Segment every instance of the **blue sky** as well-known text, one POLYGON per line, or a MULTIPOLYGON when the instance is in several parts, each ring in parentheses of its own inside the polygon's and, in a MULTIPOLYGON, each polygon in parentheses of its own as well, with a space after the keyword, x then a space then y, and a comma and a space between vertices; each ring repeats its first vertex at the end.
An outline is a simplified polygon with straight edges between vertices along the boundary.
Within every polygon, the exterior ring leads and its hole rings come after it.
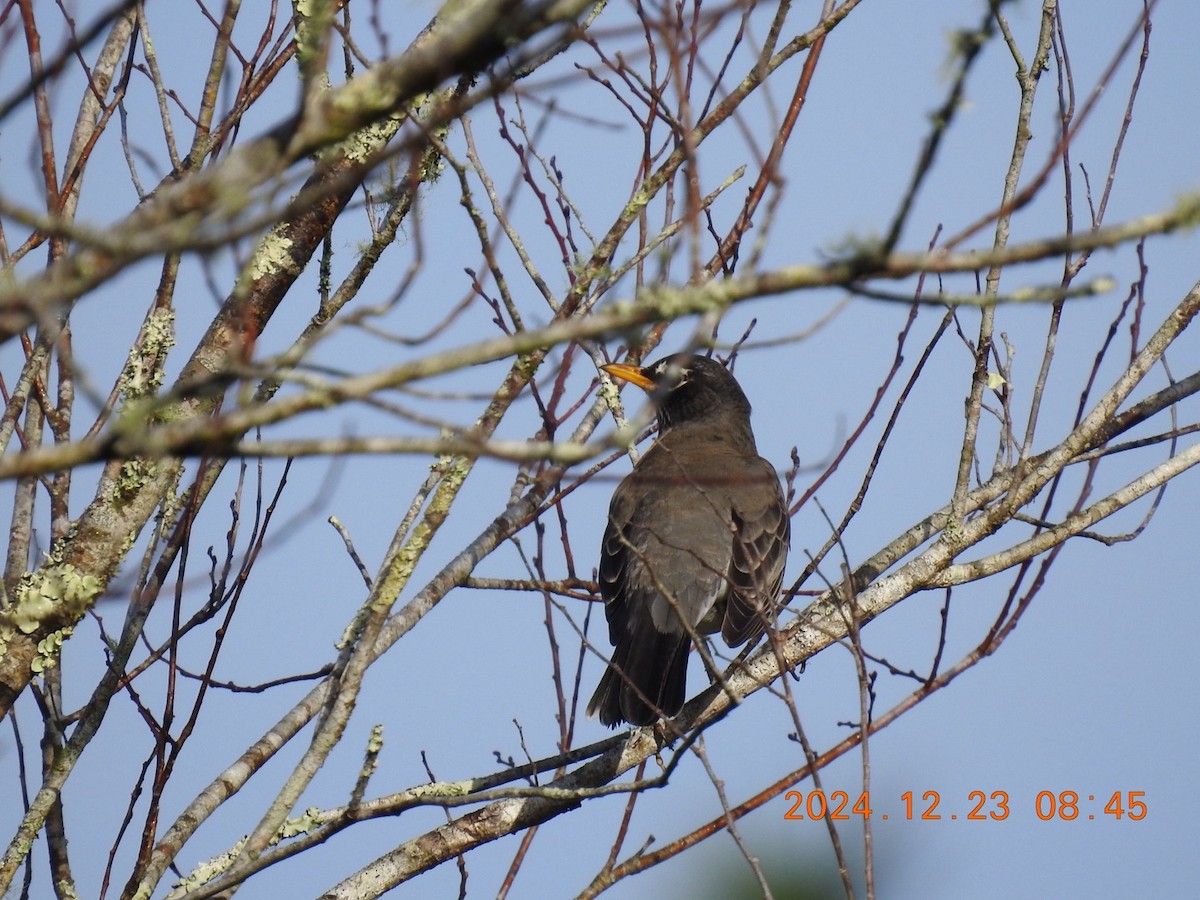
MULTIPOLYGON (((1200 786, 1192 760, 1200 719, 1189 689, 1198 613, 1195 516, 1200 490, 1194 471, 1175 480, 1147 531, 1131 543, 1070 542, 1017 630, 996 654, 871 739, 872 805, 891 816, 873 825, 881 898, 1184 895, 1198 877, 1190 799, 1200 786), (1035 813, 1038 793, 1070 791, 1085 797, 1079 820, 1042 822, 1035 813), (1004 822, 965 822, 971 791, 1007 792, 1012 811, 1004 822), (903 793, 938 792, 949 821, 905 822, 899 813, 903 793), (1114 820, 1101 811, 1113 792, 1145 791, 1144 821, 1114 820)), ((886 231, 948 80, 950 32, 977 24, 982 5, 951 0, 865 4, 830 36, 782 170, 788 185, 762 256, 762 268, 827 259, 843 242, 886 231)), ((515 719, 534 758, 553 754, 556 732, 543 604, 537 595, 457 590, 373 668, 346 738, 299 807, 344 803, 372 724, 384 724, 385 745, 372 796, 427 781, 422 754, 438 778, 449 780, 494 772, 494 753, 523 758, 515 719)), ((363 597, 362 582, 325 519, 336 514, 373 571, 429 464, 419 456, 300 460, 293 469, 273 537, 252 575, 217 674, 245 684, 322 666, 363 597)), ((891 363, 909 308, 858 298, 808 340, 742 352, 735 370, 753 405, 760 452, 784 471, 795 446, 805 487, 861 417, 891 363)), ((1110 224, 1160 210, 1198 187, 1195 44, 1200 8, 1179 0, 1161 0, 1155 8, 1151 52, 1107 213, 1110 224)), ((973 359, 952 333, 941 341, 899 423, 865 509, 842 538, 853 564, 949 498, 973 359)), ((965 101, 903 235, 903 249, 922 249, 939 226, 952 234, 996 206, 1011 148, 1017 96, 1010 55, 993 41, 969 79, 965 101)), ((364 290, 363 304, 383 303, 418 251, 424 262, 418 286, 376 324, 401 334, 419 333, 468 291, 464 265, 479 265, 451 176, 428 189, 414 223, 364 290)), ((630 190, 629 158, 641 152, 615 102, 582 78, 553 92, 561 107, 605 124, 554 121, 544 138, 589 229, 602 233, 630 190)), ((1115 291, 1068 305, 1035 449, 1057 442, 1068 427, 1092 358, 1139 267, 1135 253, 1098 252, 1085 275, 1115 278, 1115 291)), ((706 752, 735 804, 803 762, 784 705, 760 692, 706 736, 706 752)), ((569 896, 583 889, 603 862, 625 804, 611 797, 542 827, 510 897, 569 896)), ((306 690, 300 685, 258 695, 214 696, 163 808, 170 818, 306 690)), ((308 895, 445 819, 428 809, 361 826, 249 883, 244 897, 308 895)), ((116 374, 160 272, 150 259, 81 302, 74 320, 82 367, 102 391, 116 374)), ((122 810, 149 737, 129 704, 118 704, 67 788, 67 810, 122 810)), ((859 714, 853 657, 835 645, 814 658, 791 686, 810 741, 820 749, 838 742, 859 714)), ((668 787, 642 796, 621 858, 654 834, 657 848, 720 814, 715 788, 695 758, 685 759, 668 787)), ((1141 3, 1060 3, 1080 103, 1090 94, 1140 13, 1141 3)), ((610 897, 720 896, 726 875, 747 868, 726 834, 613 889, 610 897)), ((406 601, 508 502, 512 465, 483 460, 405 594, 406 601)), ((833 856, 823 826, 784 819, 789 803, 781 796, 746 818, 739 829, 769 872, 794 864, 831 873, 833 856)), ((901 668, 927 669, 936 648, 943 594, 911 596, 864 630, 865 648, 901 668)), ((405 355, 491 336, 488 311, 477 303, 456 327, 417 352, 348 328, 321 345, 313 361, 357 373, 385 366, 405 355)), ((1133 56, 1121 63, 1073 147, 1078 227, 1087 221, 1079 165, 1100 190, 1133 77, 1133 56)), ((302 749, 290 747, 203 829, 178 861, 185 870, 248 831, 302 749)), ((720 337, 733 341, 756 317, 756 341, 806 330, 844 299, 841 291, 797 293, 751 302, 727 315, 720 337)), ((1147 242, 1146 328, 1153 328, 1196 282, 1196 234, 1187 233, 1147 242)), ((181 366, 228 286, 233 263, 223 254, 185 260, 185 289, 177 292, 181 366)), ((954 590, 944 659, 951 664, 977 644, 1006 598, 1004 576, 954 590)), ((564 503, 579 574, 594 566, 608 494, 629 463, 621 461, 564 503)), ((997 325, 1015 351, 1012 385, 1018 406, 1027 402, 1047 327, 1045 307, 1003 307, 997 325)), ((402 433, 407 424, 380 411, 348 406, 292 423, 268 436, 402 433)), ((80 218, 102 226, 120 218, 135 202, 117 144, 101 147, 114 178, 85 191, 80 218)), ((16 114, 0 136, 5 197, 27 200, 29 121, 16 114)), ((1052 235, 1063 229, 1061 173, 1014 221, 1014 242, 1052 235)), ((263 339, 262 354, 285 348, 315 309, 315 274, 309 271, 263 339)), ((854 495, 877 437, 864 438, 816 497, 836 520, 854 495)), ((116 812, 72 840, 82 888, 94 891, 118 822, 116 812)), ((204 42, 150 5, 162 60, 183 70, 206 57, 204 42)), ((101 655, 94 625, 82 626, 66 660, 68 704, 82 702, 101 655)), ((554 291, 566 291, 566 276, 527 196, 512 213, 554 291)), ((495 894, 518 844, 509 837, 470 855, 470 892, 495 894)), ((750 156, 733 133, 704 147, 696 172, 707 192, 750 156)), ((1053 71, 1041 84, 1028 172, 1052 153, 1056 137, 1053 71)), ((829 531, 813 502, 795 516, 789 571, 795 576, 829 531)), ((508 184, 512 158, 486 105, 473 116, 482 157, 508 184)), ((1100 496, 1166 457, 1162 447, 1103 467, 1093 495, 1100 496)), ((821 773, 827 790, 862 791, 861 758, 852 752, 821 773)), ((454 894, 459 872, 448 864, 396 892, 398 897, 454 894)), ((491 392, 507 366, 494 363, 428 386, 491 392)), ((1018 44, 1031 53, 1040 9, 1026 0, 1005 6, 1018 44)), ((1059 280, 1058 261, 1005 271, 1002 291, 1059 280)), ((935 307, 921 311, 905 349, 905 378, 943 314, 935 307)), ((198 547, 221 544, 229 515, 223 499, 202 511, 198 547)), ((521 577, 519 554, 508 544, 479 565, 479 577, 521 577)), ((397 401, 468 424, 482 401, 397 401)), ((335 280, 362 239, 361 215, 335 233, 335 280)), ((432 6, 416 2, 396 11, 394 50, 427 19, 432 6)), ((189 610, 204 601, 206 561, 194 551, 183 597, 189 610)), ((1176 378, 1195 371, 1198 339, 1186 333, 1169 357, 1176 378)), ((879 674, 877 712, 898 703, 914 682, 879 674)), ((550 318, 528 281, 515 283, 529 324, 550 318)), ((1124 325, 1097 385, 1106 389, 1131 341, 1124 325)), ((501 437, 526 437, 534 411, 527 403, 503 424, 501 437)), ((1097 528, 1110 534, 1133 528, 1147 509, 1144 501, 1097 528)), ((565 568, 552 526, 546 541, 547 568, 560 575, 565 568)), ((285 79, 276 106, 245 128, 251 135, 290 103, 285 79)), ((669 330, 663 352, 683 346, 692 332, 686 321, 669 330)), ((556 63, 562 72, 596 59, 580 46, 556 63)), ((603 668, 590 654, 581 681, 585 700, 603 668)), ((596 722, 578 723, 579 745, 607 735, 596 722)), ((37 710, 17 707, 29 751, 37 710)), ((842 833, 853 862, 862 856, 854 821, 842 833)), ((124 608, 116 597, 99 608, 111 630, 124 608)), ((153 121, 136 137, 161 158, 153 121)), ((11 785, 14 756, 6 736, 0 770, 11 785)), ((0 350, 6 378, 20 352, 11 342, 0 350)), ((82 470, 74 504, 86 503, 92 470, 82 470)), ((946 290, 972 293, 973 278, 947 278, 946 290)), ((727 217, 744 193, 739 185, 716 210, 727 217)), ((686 252, 666 270, 674 282, 686 277, 686 252)), ((979 314, 961 311, 963 333, 975 336, 979 314)), ((153 640, 163 640, 170 613, 151 620, 153 640)), ((11 48, 0 64, 4 84, 15 78, 11 48)), ((591 374, 584 359, 571 375, 581 391, 591 374)), ((774 88, 782 104, 799 63, 774 88)), ((560 611, 555 626, 566 647, 571 625, 560 611)), ((207 654, 203 642, 184 650, 198 666, 207 654)), ((816 7, 795 13, 795 23, 815 21, 816 7)), ((1135 399, 1165 383, 1157 371, 1135 399)), ((232 466, 213 500, 232 491, 232 466)), ((623 22, 628 10, 616 4, 605 16, 623 22)), ((702 666, 694 661, 690 686, 703 684, 702 666)), ((597 608, 590 634, 602 644, 597 608)), ((628 278, 612 297, 630 297, 628 278)), ((267 462, 269 485, 282 464, 267 462)), ((987 229, 970 246, 988 247, 987 229)), ((462 134, 447 139, 462 154, 462 134)))

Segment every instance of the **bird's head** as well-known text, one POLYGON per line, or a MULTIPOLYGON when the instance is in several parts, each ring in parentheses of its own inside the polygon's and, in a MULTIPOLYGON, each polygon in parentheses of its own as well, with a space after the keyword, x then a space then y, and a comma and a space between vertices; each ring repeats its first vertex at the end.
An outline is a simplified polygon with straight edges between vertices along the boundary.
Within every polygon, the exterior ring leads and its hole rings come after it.
POLYGON ((749 426, 750 404, 734 377, 715 360, 681 352, 644 366, 621 363, 609 364, 602 367, 609 375, 631 383, 648 392, 656 403, 660 430, 665 431, 675 426, 716 417, 730 417, 749 426))

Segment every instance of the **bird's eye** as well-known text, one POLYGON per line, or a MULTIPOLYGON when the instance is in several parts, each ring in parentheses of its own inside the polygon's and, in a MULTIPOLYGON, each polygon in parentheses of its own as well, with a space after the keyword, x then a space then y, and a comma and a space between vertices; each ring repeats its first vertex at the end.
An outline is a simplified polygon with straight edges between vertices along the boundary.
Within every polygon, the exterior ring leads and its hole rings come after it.
POLYGON ((669 360, 662 360, 652 368, 654 373, 653 379, 658 385, 672 391, 687 383, 690 372, 689 368, 669 360))

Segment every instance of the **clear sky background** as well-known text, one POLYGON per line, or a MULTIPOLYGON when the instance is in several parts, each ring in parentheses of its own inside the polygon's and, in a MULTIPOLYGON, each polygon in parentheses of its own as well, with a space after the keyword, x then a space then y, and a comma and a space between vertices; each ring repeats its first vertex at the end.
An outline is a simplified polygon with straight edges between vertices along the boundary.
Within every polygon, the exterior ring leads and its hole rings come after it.
MULTIPOLYGON (((1193 683, 1200 572, 1196 523, 1200 473, 1174 480, 1156 516, 1138 540, 1109 547, 1078 538, 1067 546, 1048 583, 1001 651, 871 739, 872 805, 890 818, 873 823, 880 898, 1189 896, 1200 876, 1195 844, 1199 716, 1193 683), (1034 807, 1041 791, 1079 793, 1081 817, 1041 822, 1034 807), (965 822, 970 791, 1008 793, 1006 821, 965 822), (1145 791, 1146 819, 1116 821, 1102 811, 1113 792, 1145 791), (904 821, 900 796, 940 793, 942 821, 904 821)), ((961 0, 868 1, 830 36, 782 170, 789 184, 760 267, 827 259, 845 239, 883 233, 892 218, 935 110, 948 89, 951 32, 978 24, 983 4, 961 0)), ((383 723, 386 742, 371 796, 426 782, 422 753, 439 780, 494 772, 493 751, 522 760, 521 735, 535 759, 553 753, 557 731, 541 596, 457 590, 372 670, 345 742, 299 806, 335 806, 346 801, 372 724, 383 723)), ((362 582, 325 518, 336 514, 373 571, 430 463, 426 458, 303 459, 294 466, 272 541, 254 571, 216 675, 249 684, 320 667, 363 597, 362 582)), ((742 352, 735 371, 752 402, 760 452, 784 471, 794 446, 804 467, 797 484, 805 488, 861 417, 890 365, 909 307, 857 298, 811 339, 742 352)), ((1154 11, 1151 51, 1106 218, 1111 224, 1163 209, 1200 185, 1199 5, 1188 0, 1160 0, 1154 11)), ((862 560, 950 497, 973 358, 960 339, 945 337, 901 420, 867 507, 843 537, 852 564, 862 560)), ((902 238, 903 249, 922 250, 940 225, 952 234, 998 204, 1018 101, 1011 56, 993 40, 967 84, 966 99, 902 238)), ((94 891, 149 738, 134 709, 118 703, 66 790, 67 809, 96 818, 71 844, 82 886, 94 891)), ((377 323, 396 333, 419 333, 468 291, 461 242, 472 241, 452 177, 443 177, 422 199, 419 242, 425 263, 420 288, 377 323)), ((760 692, 706 736, 706 750, 733 804, 804 763, 784 706, 760 692)), ((510 897, 571 897, 601 868, 625 806, 616 796, 552 820, 535 838, 510 897)), ((1088 273, 1114 277, 1115 291, 1068 305, 1036 450, 1064 434, 1098 346, 1139 267, 1135 253, 1096 253, 1088 273)), ((588 227, 603 232, 627 195, 632 133, 561 119, 544 136, 588 227)), ((445 820, 432 808, 359 826, 246 885, 239 897, 310 896, 399 843, 445 820)), ((308 689, 301 684, 254 696, 214 697, 164 808, 170 817, 308 689)), ((73 320, 85 370, 104 389, 117 372, 160 271, 151 259, 82 301, 73 320)), ((784 820, 790 803, 778 797, 739 824, 768 874, 836 888, 829 838, 819 823, 784 820)), ((750 876, 729 835, 725 834, 609 891, 613 898, 730 896, 733 880, 750 876)), ((843 738, 859 712, 853 657, 835 645, 813 659, 792 686, 810 742, 823 749, 843 738)), ((667 788, 641 797, 622 858, 649 838, 662 846, 721 813, 715 789, 697 759, 686 759, 667 788)), ((1089 96, 1143 10, 1140 1, 1060 3, 1080 102, 1089 96)), ((927 670, 936 648, 943 594, 926 593, 903 602, 864 630, 865 648, 904 669, 927 670)), ((482 461, 402 603, 504 507, 514 475, 508 463, 482 461)), ((1188 233, 1147 242, 1146 322, 1153 328, 1197 280, 1200 239, 1188 233)), ((251 826, 303 747, 296 745, 225 807, 179 859, 185 868, 221 851, 251 826)), ((836 291, 785 295, 733 309, 720 334, 733 341, 755 317, 754 341, 805 331, 845 298, 836 291)), ((1071 152, 1099 191, 1127 101, 1137 53, 1122 62, 1071 152)), ((977 644, 1005 601, 1003 577, 955 591, 944 659, 952 664, 977 644)), ((177 371, 229 284, 230 258, 186 259, 191 305, 180 305, 177 371)), ((578 490, 565 504, 580 574, 594 567, 608 497, 626 461, 578 490)), ((1004 307, 998 324, 1016 354, 1011 389, 1027 400, 1045 336, 1045 307, 1004 307)), ((171 66, 201 66, 210 46, 194 9, 168 15, 151 1, 159 56, 171 66)), ((381 368, 408 351, 350 329, 319 347, 314 362, 353 372, 381 368)), ((0 189, 8 199, 28 200, 30 121, 24 110, 0 125, 0 189)), ((397 418, 349 406, 288 425, 273 436, 397 433, 397 418)), ((104 225, 135 203, 118 145, 111 144, 113 183, 86 190, 80 220, 104 225)), ((1061 173, 1014 221, 1014 241, 1062 231, 1061 173)), ((855 493, 876 440, 864 439, 817 494, 836 520, 855 493)), ((628 120, 600 87, 578 78, 556 90, 561 108, 622 126, 628 120)), ((469 856, 471 895, 496 893, 519 842, 509 837, 469 856)), ((263 338, 263 354, 285 348, 316 306, 312 271, 263 338)), ((84 626, 64 661, 70 703, 81 703, 100 656, 94 625, 84 626)), ((201 546, 222 544, 228 508, 210 502, 186 583, 192 609, 206 592, 201 546)), ((1041 86, 1028 172, 1048 158, 1057 137, 1052 71, 1041 86)), ((698 174, 709 191, 748 159, 734 137, 705 146, 698 174)), ((793 519, 792 575, 828 535, 821 512, 810 502, 793 519)), ((383 303, 418 251, 412 238, 399 244, 364 292, 363 303, 383 303)), ((402 3, 387 11, 395 53, 430 17, 430 3, 402 3)), ((460 874, 449 864, 396 890, 396 897, 456 896, 460 874)), ((498 168, 511 164, 490 108, 474 116, 482 156, 498 168)), ((1005 5, 1019 46, 1032 54, 1040 5, 1023 0, 1005 5)), ((862 791, 861 757, 851 753, 822 772, 826 790, 862 791)), ((1097 497, 1165 456, 1162 447, 1104 468, 1097 497)), ((1005 271, 1002 290, 1058 282, 1060 262, 1005 271)), ((440 380, 436 387, 492 391, 508 362, 440 380)), ((905 352, 905 377, 943 315, 935 307, 921 311, 905 352)), ((492 334, 482 309, 430 346, 458 346, 492 334)), ((507 545, 478 567, 477 576, 521 577, 520 557, 507 545)), ((1176 377, 1196 371, 1200 341, 1186 334, 1169 357, 1176 377)), ((880 672, 876 711, 890 709, 915 683, 880 672)), ((462 400, 422 408, 468 424, 482 404, 462 400)), ((531 243, 554 290, 566 288, 551 245, 531 243)), ((1148 508, 1144 502, 1099 528, 1107 534, 1133 529, 1148 508)), ((5 97, 24 65, 10 44, 0 62, 5 97)), ((533 419, 529 404, 501 428, 501 437, 524 438, 533 419)), ((13 785, 12 735, 0 737, 0 785, 13 785)), ((532 237, 542 212, 526 199, 513 214, 532 237)), ((862 860, 862 839, 854 820, 842 832, 852 863, 862 860)), ((596 58, 578 46, 555 65, 562 73, 596 58)), ((593 654, 581 678, 585 700, 603 669, 593 654)), ((579 722, 578 745, 607 736, 595 721, 579 722)), ((6 841, 18 804, 5 794, 0 809, 6 841)), ((689 323, 668 332, 664 353, 688 342, 689 323)), ((114 630, 124 612, 116 597, 99 608, 114 630)), ((599 24, 627 22, 625 4, 614 3, 599 24)), ((0 349, 6 377, 21 350, 11 342, 0 349)), ((561 552, 547 540, 548 569, 562 574, 561 552)), ((794 22, 815 22, 820 4, 806 3, 794 22)), ((347 226, 336 238, 349 251, 362 236, 347 226)), ((979 315, 967 309, 959 320, 974 339, 979 315)), ((974 279, 955 278, 945 288, 970 294, 974 279)), ((33 706, 17 707, 23 726, 38 721, 33 706)), ((584 360, 571 377, 581 387, 591 375, 584 360)), ((665 273, 686 278, 685 253, 665 273)), ((1104 390, 1117 370, 1111 361, 1097 382, 1104 390)), ((159 640, 170 622, 164 615, 150 626, 159 640)), ((1079 228, 1088 220, 1083 197, 1076 197, 1079 228)), ((740 186, 717 212, 741 203, 740 186)), ((283 465, 267 462, 270 486, 283 465)), ((694 660, 689 686, 704 683, 694 660)), ((277 111, 289 109, 284 80, 277 111)), ((1166 383, 1156 372, 1144 392, 1166 383)))

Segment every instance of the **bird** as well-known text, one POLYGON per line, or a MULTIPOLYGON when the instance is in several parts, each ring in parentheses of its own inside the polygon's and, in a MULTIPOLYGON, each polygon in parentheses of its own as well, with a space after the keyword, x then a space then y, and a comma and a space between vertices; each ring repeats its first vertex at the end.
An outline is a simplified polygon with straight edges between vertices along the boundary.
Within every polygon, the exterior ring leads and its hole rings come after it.
POLYGON ((718 632, 730 648, 758 638, 774 620, 790 538, 788 507, 775 468, 758 454, 750 423, 751 405, 735 378, 717 360, 682 352, 644 366, 618 362, 600 367, 611 376, 646 390, 656 404, 658 439, 613 491, 597 575, 614 653, 586 710, 606 726, 647 725, 676 715, 685 703, 688 654, 693 637, 718 632))

